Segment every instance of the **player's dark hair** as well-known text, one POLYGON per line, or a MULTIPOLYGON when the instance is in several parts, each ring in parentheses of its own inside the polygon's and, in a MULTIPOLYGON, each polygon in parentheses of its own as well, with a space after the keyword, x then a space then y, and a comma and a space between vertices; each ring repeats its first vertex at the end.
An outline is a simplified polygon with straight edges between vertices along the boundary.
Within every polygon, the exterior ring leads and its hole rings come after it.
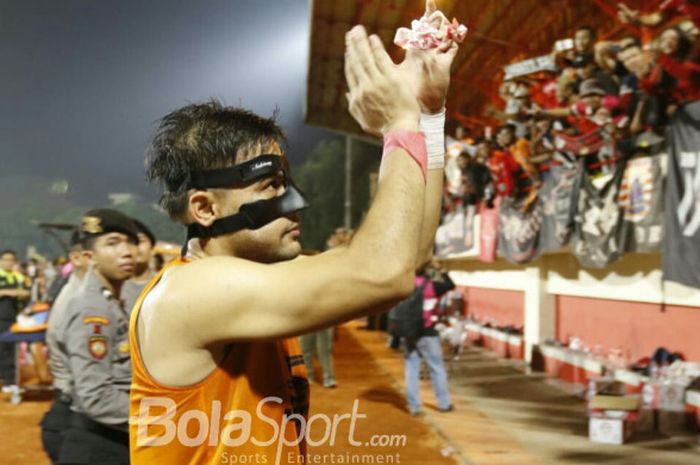
POLYGON ((188 197, 187 187, 190 180, 190 173, 195 170, 203 170, 229 167, 247 160, 243 158, 248 151, 259 144, 265 145, 275 142, 283 144, 287 141, 281 129, 275 122, 276 113, 270 118, 264 118, 242 108, 225 106, 215 99, 204 103, 191 104, 169 113, 161 119, 151 145, 146 155, 146 172, 148 181, 161 183, 165 191, 161 199, 161 205, 173 219, 182 219, 186 213, 188 197))

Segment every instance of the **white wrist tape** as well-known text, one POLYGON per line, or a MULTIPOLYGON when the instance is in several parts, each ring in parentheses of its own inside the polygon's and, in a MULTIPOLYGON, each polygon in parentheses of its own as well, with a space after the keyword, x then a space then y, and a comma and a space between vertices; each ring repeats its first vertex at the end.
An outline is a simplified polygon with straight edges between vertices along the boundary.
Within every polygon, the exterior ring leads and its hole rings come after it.
POLYGON ((432 170, 443 169, 445 165, 445 135, 444 131, 446 115, 444 108, 440 113, 434 114, 425 114, 421 113, 419 125, 420 130, 424 133, 427 150, 427 169, 432 170))

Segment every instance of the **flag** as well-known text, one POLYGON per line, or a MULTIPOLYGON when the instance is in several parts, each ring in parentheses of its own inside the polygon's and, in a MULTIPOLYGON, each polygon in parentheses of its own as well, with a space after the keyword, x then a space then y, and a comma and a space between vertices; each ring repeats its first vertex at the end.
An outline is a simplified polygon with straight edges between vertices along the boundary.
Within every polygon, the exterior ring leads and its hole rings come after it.
POLYGON ((682 107, 677 111, 669 128, 669 157, 667 182, 665 192, 665 234, 662 263, 664 279, 695 287, 700 288, 700 101, 696 101, 682 107))
POLYGON ((522 201, 518 201, 512 198, 503 198, 500 205, 498 251, 507 260, 514 263, 526 263, 536 258, 540 253, 539 243, 540 229, 543 219, 543 206, 540 200, 535 201, 528 211, 522 211, 522 201))
POLYGON ((620 236, 619 231, 622 224, 622 210, 618 203, 618 195, 624 164, 619 162, 615 167, 613 174, 598 176, 595 180, 585 169, 579 179, 580 183, 572 239, 572 251, 583 266, 593 268, 603 268, 620 258, 623 252, 620 246, 620 236))
POLYGON ((582 165, 579 160, 572 158, 560 153, 556 155, 547 172, 542 174, 542 185, 539 191, 539 199, 542 203, 543 217, 539 241, 542 251, 556 251, 567 245, 572 234, 574 217, 577 203, 577 188, 580 184, 580 178, 582 171, 582 165))
POLYGON ((626 165, 621 184, 618 201, 622 209, 623 221, 620 231, 621 236, 620 243, 624 251, 639 252, 657 252, 661 250, 663 234, 663 202, 664 172, 662 165, 666 160, 666 153, 652 156, 648 155, 642 156, 629 160, 626 165))

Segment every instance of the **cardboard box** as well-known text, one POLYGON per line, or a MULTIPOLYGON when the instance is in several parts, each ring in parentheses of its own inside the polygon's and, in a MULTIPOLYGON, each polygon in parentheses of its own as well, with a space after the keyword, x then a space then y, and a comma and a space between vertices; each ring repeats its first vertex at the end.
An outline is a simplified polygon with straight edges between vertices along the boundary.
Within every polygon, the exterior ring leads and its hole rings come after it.
POLYGON ((620 445, 623 444, 630 438, 632 430, 630 422, 622 418, 605 418, 591 417, 589 420, 589 440, 596 443, 620 445))
POLYGON ((685 394, 686 386, 678 384, 662 384, 658 386, 659 391, 658 398, 658 406, 659 410, 671 412, 685 412, 685 394))
POLYGON ((606 395, 598 394, 591 398, 589 406, 591 410, 634 411, 639 409, 641 403, 639 395, 606 395))
POLYGON ((616 381, 612 377, 606 376, 602 376, 589 379, 586 395, 586 399, 590 402, 595 395, 624 395, 625 393, 622 384, 616 381))
POLYGON ((643 404, 645 408, 650 408, 664 411, 677 412, 681 412, 685 411, 685 395, 686 385, 664 382, 652 381, 644 385, 642 390, 643 404))

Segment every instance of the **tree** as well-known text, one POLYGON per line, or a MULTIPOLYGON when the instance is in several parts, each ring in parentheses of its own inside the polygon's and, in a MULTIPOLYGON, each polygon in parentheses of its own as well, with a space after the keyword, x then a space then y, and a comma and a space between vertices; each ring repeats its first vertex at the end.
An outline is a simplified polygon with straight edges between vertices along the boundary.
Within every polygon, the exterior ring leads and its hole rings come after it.
MULTIPOLYGON (((328 237, 335 228, 343 226, 344 213, 345 157, 345 144, 343 140, 326 140, 319 142, 308 158, 301 164, 294 167, 293 177, 310 202, 311 207, 302 213, 302 244, 307 249, 322 250, 328 237)), ((380 159, 380 148, 357 140, 353 145, 352 164, 352 210, 351 214, 353 228, 358 226, 369 204, 369 175, 378 170, 380 159)))

